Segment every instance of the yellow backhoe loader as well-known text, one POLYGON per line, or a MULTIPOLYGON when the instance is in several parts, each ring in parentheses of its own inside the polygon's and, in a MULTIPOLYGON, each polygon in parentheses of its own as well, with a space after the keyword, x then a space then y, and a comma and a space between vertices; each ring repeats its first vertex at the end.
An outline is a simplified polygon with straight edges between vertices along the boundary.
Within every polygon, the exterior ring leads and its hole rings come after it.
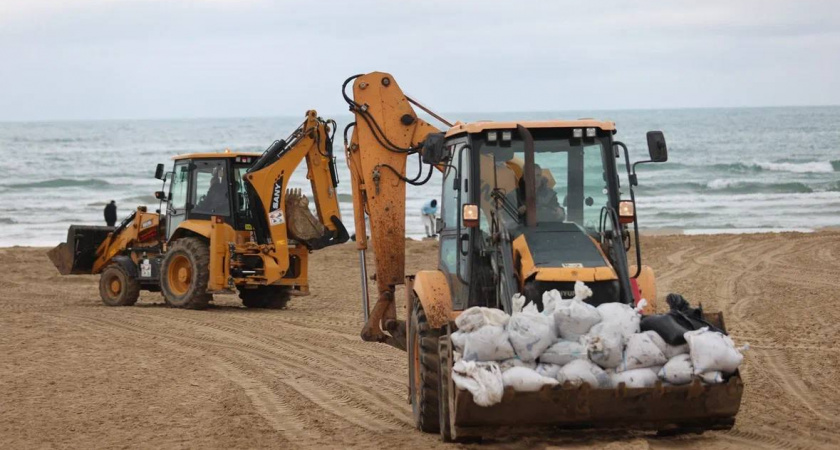
MULTIPOLYGON (((409 395, 417 429, 440 433, 445 440, 489 436, 540 427, 641 429, 669 433, 732 428, 744 388, 738 372, 720 385, 665 386, 660 383, 653 388, 626 388, 623 383, 614 389, 560 386, 545 387, 537 392, 516 392, 508 388, 501 403, 488 407, 477 406, 469 392, 455 387, 451 378, 453 355, 449 337, 459 312, 473 306, 493 307, 512 313, 511 297, 518 292, 539 305, 544 291, 554 289, 571 298, 575 281, 583 281, 594 291, 589 303, 654 301, 656 297, 653 270, 641 264, 634 194, 636 164, 667 161, 667 149, 662 132, 647 133, 650 160, 630 164, 627 146, 614 139, 615 124, 591 119, 571 120, 449 123, 403 93, 391 74, 377 72, 349 77, 341 89, 356 119, 345 130, 345 149, 351 176, 357 243, 360 254, 365 322, 361 338, 407 349, 409 368, 409 395), (438 266, 405 277, 405 184, 422 185, 436 169, 443 173, 438 266), (369 308, 365 256, 367 246, 365 215, 369 217, 378 293, 374 306, 369 308), (406 284, 408 321, 398 320, 394 299, 396 285, 406 284), (413 104, 447 125, 444 132, 417 117, 413 104), (629 184, 622 199, 617 159, 623 155, 629 184), (421 170, 414 176, 407 176, 407 158, 417 157, 421 170), (629 265, 627 253, 634 245, 636 265, 629 265), (345 93, 352 82, 352 94, 345 93)), ((721 314, 706 313, 706 320, 723 327, 721 314)))
POLYGON ((155 194, 165 208, 165 214, 151 213, 141 206, 115 228, 94 226, 70 226, 67 241, 47 253, 61 274, 100 274, 100 294, 103 302, 110 306, 134 305, 141 290, 161 291, 167 304, 176 308, 205 309, 215 293, 238 293, 246 307, 283 308, 292 294, 308 294, 307 264, 309 251, 348 241, 348 234, 342 222, 335 188, 338 182, 332 146, 336 125, 334 121, 321 119, 315 111, 307 111, 304 123, 285 140, 275 141, 263 154, 234 152, 186 154, 174 157, 174 169, 166 174, 164 164, 157 165, 155 177, 169 184, 169 192, 159 191, 155 194), (314 217, 308 207, 308 199, 298 190, 286 189, 291 175, 305 158, 318 217, 314 217))

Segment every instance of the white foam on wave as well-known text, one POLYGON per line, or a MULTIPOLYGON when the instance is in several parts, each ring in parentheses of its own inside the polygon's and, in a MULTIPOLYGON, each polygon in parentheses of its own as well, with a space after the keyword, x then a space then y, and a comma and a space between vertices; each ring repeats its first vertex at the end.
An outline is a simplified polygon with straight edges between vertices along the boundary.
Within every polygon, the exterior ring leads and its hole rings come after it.
POLYGON ((744 228, 709 228, 707 229, 687 229, 683 230, 683 234, 688 235, 702 235, 725 234, 743 234, 766 233, 798 232, 803 233, 811 233, 815 231, 813 228, 744 228))
POLYGON ((754 164, 764 170, 797 173, 830 173, 834 171, 834 169, 831 162, 809 162, 797 163, 783 162, 779 163, 765 162, 757 162, 754 164))
POLYGON ((737 184, 740 182, 738 180, 728 179, 715 179, 707 183, 707 188, 715 190, 724 189, 737 184))

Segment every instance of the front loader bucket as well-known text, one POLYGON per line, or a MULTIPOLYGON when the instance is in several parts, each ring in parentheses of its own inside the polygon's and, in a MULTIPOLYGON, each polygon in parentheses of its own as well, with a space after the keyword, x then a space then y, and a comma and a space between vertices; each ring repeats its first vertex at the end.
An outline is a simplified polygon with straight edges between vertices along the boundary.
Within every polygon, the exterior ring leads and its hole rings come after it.
POLYGON ((96 257, 96 251, 100 245, 114 229, 114 227, 100 226, 70 225, 68 232, 67 243, 62 243, 49 251, 47 255, 62 275, 75 274, 91 274, 96 257))
POLYGON ((565 386, 545 386, 538 392, 518 392, 506 387, 502 401, 489 407, 475 405, 471 392, 457 388, 452 380, 451 350, 442 337, 441 344, 442 357, 442 398, 447 404, 441 418, 441 428, 444 439, 460 440, 466 438, 489 437, 519 434, 544 429, 590 429, 655 431, 674 434, 710 430, 727 430, 732 428, 741 403, 743 384, 737 371, 725 384, 705 385, 696 379, 692 384, 680 386, 666 386, 659 382, 653 388, 626 388, 624 382, 614 389, 595 389, 586 384, 579 387, 565 386))

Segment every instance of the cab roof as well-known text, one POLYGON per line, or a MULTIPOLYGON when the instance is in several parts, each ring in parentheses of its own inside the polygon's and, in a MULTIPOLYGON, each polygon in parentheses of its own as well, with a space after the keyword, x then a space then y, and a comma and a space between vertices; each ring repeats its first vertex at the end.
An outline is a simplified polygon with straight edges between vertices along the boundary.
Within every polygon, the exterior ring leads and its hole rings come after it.
POLYGON ((196 159, 202 159, 235 158, 240 156, 253 157, 258 157, 262 155, 262 153, 248 152, 244 152, 225 151, 221 152, 214 152, 192 153, 176 155, 172 157, 173 160, 196 159))
POLYGON ((605 131, 615 131, 615 126, 614 122, 608 121, 600 121, 592 119, 580 119, 578 120, 556 120, 534 121, 479 121, 467 123, 458 122, 446 132, 446 137, 454 136, 463 133, 479 133, 486 130, 511 129, 516 129, 518 124, 530 129, 537 128, 599 128, 605 131))

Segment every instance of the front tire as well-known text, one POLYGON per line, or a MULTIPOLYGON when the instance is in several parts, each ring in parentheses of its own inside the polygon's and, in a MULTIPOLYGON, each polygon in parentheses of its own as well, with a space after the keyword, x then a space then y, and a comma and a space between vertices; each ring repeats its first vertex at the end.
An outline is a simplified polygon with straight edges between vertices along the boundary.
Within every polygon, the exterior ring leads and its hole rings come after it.
POLYGON ((279 309, 285 309, 290 297, 290 288, 283 286, 260 286, 254 289, 239 288, 239 296, 242 300, 244 306, 248 308, 279 309))
POLYGON ((209 249, 207 243, 197 238, 182 238, 173 243, 163 259, 161 274, 161 288, 166 302, 170 307, 190 309, 206 309, 212 298, 212 294, 206 293, 209 279, 209 249))
POLYGON ((431 328, 429 324, 421 303, 415 295, 410 320, 410 334, 408 344, 409 374, 409 388, 413 414, 416 428, 424 432, 433 433, 438 433, 440 428, 439 401, 440 360, 438 346, 440 330, 431 328))
POLYGON ((101 298, 104 304, 108 306, 131 306, 135 304, 139 297, 140 286, 136 278, 132 277, 123 266, 117 263, 114 263, 107 266, 103 271, 100 277, 99 289, 101 298))

